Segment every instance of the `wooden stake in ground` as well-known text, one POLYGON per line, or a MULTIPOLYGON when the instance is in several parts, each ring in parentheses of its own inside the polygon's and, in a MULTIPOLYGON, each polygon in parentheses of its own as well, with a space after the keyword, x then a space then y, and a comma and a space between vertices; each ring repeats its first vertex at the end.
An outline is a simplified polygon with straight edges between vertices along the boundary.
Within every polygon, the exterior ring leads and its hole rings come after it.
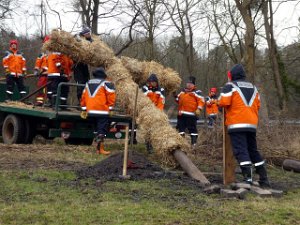
POLYGON ((124 154, 123 165, 123 169, 122 176, 125 178, 127 175, 127 169, 128 153, 128 147, 129 131, 129 127, 130 126, 126 125, 125 134, 125 141, 124 154))
POLYGON ((236 165, 235 160, 231 146, 231 143, 229 135, 227 131, 227 127, 225 124, 225 111, 223 108, 223 119, 222 123, 223 129, 223 183, 226 185, 235 182, 235 169, 236 165))

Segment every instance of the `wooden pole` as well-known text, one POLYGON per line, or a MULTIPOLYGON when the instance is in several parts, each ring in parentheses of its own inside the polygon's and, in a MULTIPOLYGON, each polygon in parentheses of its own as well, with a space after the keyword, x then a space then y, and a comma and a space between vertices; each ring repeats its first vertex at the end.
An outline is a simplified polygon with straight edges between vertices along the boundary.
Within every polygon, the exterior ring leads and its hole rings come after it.
POLYGON ((225 124, 225 111, 223 108, 223 122, 222 120, 223 126, 223 181, 224 185, 226 185, 235 182, 235 169, 236 165, 234 156, 232 151, 230 137, 227 131, 227 128, 225 124))
POLYGON ((125 145, 124 152, 123 167, 123 171, 122 176, 125 177, 127 176, 127 169, 128 153, 128 141, 129 131, 129 127, 130 126, 126 125, 125 134, 125 145))
POLYGON ((175 158, 182 168, 188 175, 194 179, 199 181, 201 184, 206 185, 210 184, 209 180, 205 177, 205 176, 194 164, 187 156, 185 153, 180 150, 175 150, 173 154, 175 158))

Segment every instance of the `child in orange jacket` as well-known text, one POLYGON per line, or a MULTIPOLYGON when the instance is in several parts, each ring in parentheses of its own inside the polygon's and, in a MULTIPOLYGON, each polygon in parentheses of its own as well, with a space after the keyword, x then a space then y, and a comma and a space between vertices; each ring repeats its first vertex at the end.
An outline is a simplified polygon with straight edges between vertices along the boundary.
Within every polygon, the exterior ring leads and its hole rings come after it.
POLYGON ((208 127, 212 129, 215 124, 217 118, 218 112, 217 97, 216 92, 217 94, 217 88, 214 87, 210 89, 209 97, 208 95, 205 100, 206 100, 206 115, 209 121, 208 122, 208 127))
POLYGON ((13 96, 15 84, 17 85, 21 97, 24 97, 26 94, 26 92, 24 84, 24 76, 26 73, 26 59, 23 57, 22 53, 18 51, 18 41, 16 40, 11 40, 10 43, 10 50, 6 52, 6 54, 4 58, 3 59, 3 66, 5 70, 6 74, 6 80, 7 88, 6 92, 8 100, 12 100, 12 96, 13 96))
POLYGON ((115 88, 113 84, 107 80, 107 76, 104 69, 101 67, 96 69, 93 73, 94 79, 92 79, 87 82, 82 94, 80 103, 83 111, 87 111, 88 117, 94 117, 96 122, 97 132, 96 140, 97 144, 97 153, 106 155, 111 153, 104 150, 104 139, 108 132, 109 120, 108 116, 111 109, 112 110, 115 104, 115 98, 116 100, 115 92, 115 88))

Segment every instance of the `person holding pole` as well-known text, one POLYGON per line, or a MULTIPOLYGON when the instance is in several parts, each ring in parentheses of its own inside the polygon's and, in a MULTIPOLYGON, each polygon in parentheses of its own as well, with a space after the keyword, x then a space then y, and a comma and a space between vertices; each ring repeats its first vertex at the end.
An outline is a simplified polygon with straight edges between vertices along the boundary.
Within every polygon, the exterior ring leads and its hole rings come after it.
POLYGON ((260 106, 260 97, 257 88, 251 83, 246 80, 246 75, 242 64, 236 64, 228 73, 228 78, 229 82, 222 88, 222 91, 218 100, 218 105, 225 108, 225 124, 227 127, 228 132, 231 141, 233 153, 241 169, 244 178, 244 182, 251 184, 253 183, 252 170, 253 164, 256 172, 259 176, 259 185, 262 187, 270 187, 265 166, 265 162, 257 149, 256 132, 259 118, 258 113, 260 106))

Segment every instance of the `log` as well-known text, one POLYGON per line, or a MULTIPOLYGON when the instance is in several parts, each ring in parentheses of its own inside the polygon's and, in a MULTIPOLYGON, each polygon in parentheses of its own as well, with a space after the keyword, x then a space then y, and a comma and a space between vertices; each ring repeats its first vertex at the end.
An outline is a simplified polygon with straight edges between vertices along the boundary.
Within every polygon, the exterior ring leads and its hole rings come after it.
POLYGON ((205 185, 209 185, 210 183, 209 181, 204 175, 194 164, 187 156, 185 153, 180 150, 175 150, 173 153, 173 154, 175 158, 182 168, 189 176, 198 181, 202 184, 205 185))
POLYGON ((283 169, 287 170, 288 171, 293 171, 299 173, 300 173, 300 161, 291 159, 285 159, 283 162, 283 169))

